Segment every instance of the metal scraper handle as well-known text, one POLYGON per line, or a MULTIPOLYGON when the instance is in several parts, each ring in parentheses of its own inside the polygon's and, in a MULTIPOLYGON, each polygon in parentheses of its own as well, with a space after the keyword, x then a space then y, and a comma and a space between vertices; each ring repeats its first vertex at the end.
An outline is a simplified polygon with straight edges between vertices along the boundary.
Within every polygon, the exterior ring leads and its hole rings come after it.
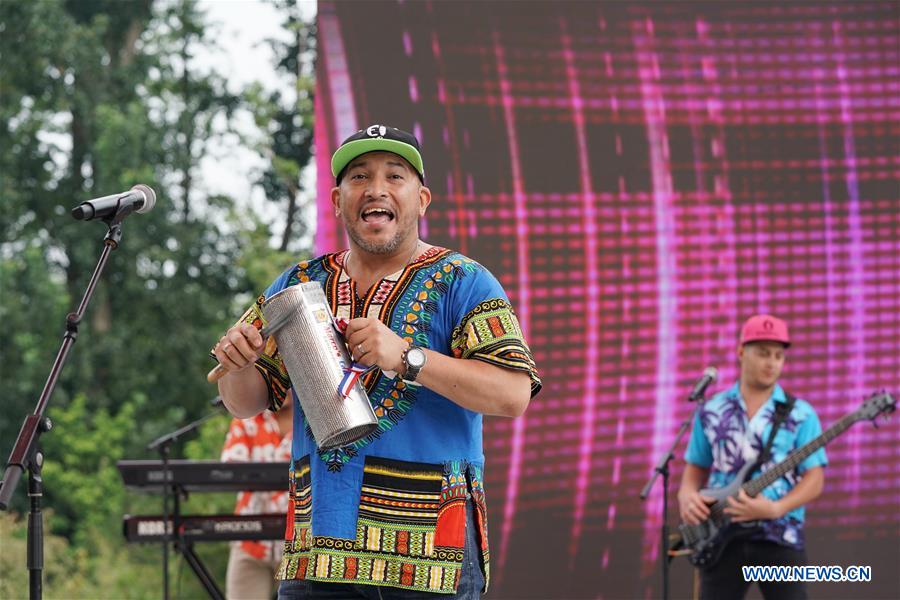
MULTIPOLYGON (((285 325, 289 319, 293 316, 293 312, 286 312, 275 319, 261 329, 260 332, 264 343, 267 338, 285 325)), ((228 372, 222 364, 217 364, 207 375, 207 382, 214 383, 220 379, 228 372)))

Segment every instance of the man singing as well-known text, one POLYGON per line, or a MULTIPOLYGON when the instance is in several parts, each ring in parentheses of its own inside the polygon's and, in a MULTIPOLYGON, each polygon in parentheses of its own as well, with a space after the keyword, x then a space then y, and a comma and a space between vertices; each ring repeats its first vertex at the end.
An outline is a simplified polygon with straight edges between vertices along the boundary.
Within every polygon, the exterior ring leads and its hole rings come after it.
POLYGON ((320 281, 336 318, 347 321, 345 337, 355 362, 379 367, 362 379, 379 422, 376 431, 351 445, 328 451, 319 450, 308 431, 302 410, 295 410, 291 496, 284 556, 279 572, 281 598, 422 598, 442 594, 464 599, 477 598, 487 588, 489 555, 483 481, 482 414, 519 417, 542 386, 533 360, 507 296, 496 279, 480 263, 449 249, 433 246, 419 238, 418 223, 432 201, 418 140, 409 133, 383 125, 371 125, 346 139, 331 158, 336 184, 330 194, 336 218, 341 219, 350 241, 349 249, 299 263, 286 270, 217 344, 213 353, 228 372, 218 383, 224 402, 235 416, 246 417, 280 406, 291 386, 304 386, 304 381, 289 381, 273 338, 264 343, 256 327, 262 324, 261 306, 265 299, 298 282, 320 281))

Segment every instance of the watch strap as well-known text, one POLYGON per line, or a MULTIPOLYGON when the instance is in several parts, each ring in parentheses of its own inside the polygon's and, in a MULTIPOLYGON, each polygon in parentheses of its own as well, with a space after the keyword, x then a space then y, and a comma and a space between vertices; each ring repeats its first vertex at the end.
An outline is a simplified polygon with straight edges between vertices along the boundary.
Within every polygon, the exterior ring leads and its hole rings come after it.
POLYGON ((403 379, 408 382, 414 382, 421 370, 421 366, 415 366, 410 364, 408 360, 408 353, 415 348, 420 349, 422 348, 414 344, 410 344, 402 353, 402 359, 405 366, 405 372, 403 376, 403 379))

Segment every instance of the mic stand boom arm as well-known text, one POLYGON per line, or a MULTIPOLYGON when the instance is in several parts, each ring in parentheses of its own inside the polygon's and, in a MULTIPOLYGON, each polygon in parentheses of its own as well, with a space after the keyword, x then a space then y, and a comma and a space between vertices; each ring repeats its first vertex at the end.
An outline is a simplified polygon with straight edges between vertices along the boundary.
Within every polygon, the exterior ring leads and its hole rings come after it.
POLYGON ((66 315, 66 328, 61 345, 33 413, 25 418, 7 462, 0 488, 0 510, 7 510, 22 474, 27 470, 29 474, 29 487, 30 509, 28 521, 27 550, 27 567, 29 571, 29 596, 31 600, 39 600, 42 596, 43 544, 43 519, 41 509, 43 486, 41 471, 43 463, 43 455, 40 450, 39 439, 41 434, 51 429, 53 423, 44 415, 70 351, 77 338, 79 325, 83 318, 112 250, 117 248, 122 236, 121 223, 126 213, 104 219, 109 229, 104 239, 104 247, 77 310, 66 315))

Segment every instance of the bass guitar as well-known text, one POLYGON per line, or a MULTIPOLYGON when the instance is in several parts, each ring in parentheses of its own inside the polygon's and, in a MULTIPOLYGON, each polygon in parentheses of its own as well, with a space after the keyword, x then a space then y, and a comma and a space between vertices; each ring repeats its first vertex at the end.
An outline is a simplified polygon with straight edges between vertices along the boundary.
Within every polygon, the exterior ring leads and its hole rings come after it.
POLYGON ((732 483, 725 487, 701 490, 700 494, 716 499, 710 506, 710 518, 697 525, 682 523, 679 527, 684 547, 690 550, 690 560, 695 566, 706 568, 713 566, 719 559, 724 549, 730 542, 756 523, 732 523, 729 515, 723 513, 729 497, 736 497, 742 489, 751 497, 755 497, 767 487, 798 466, 802 461, 840 435, 856 422, 864 420, 875 420, 878 416, 895 411, 896 401, 887 392, 873 394, 857 410, 845 416, 820 435, 801 447, 794 450, 781 462, 749 481, 745 481, 755 463, 747 463, 738 473, 732 483))

